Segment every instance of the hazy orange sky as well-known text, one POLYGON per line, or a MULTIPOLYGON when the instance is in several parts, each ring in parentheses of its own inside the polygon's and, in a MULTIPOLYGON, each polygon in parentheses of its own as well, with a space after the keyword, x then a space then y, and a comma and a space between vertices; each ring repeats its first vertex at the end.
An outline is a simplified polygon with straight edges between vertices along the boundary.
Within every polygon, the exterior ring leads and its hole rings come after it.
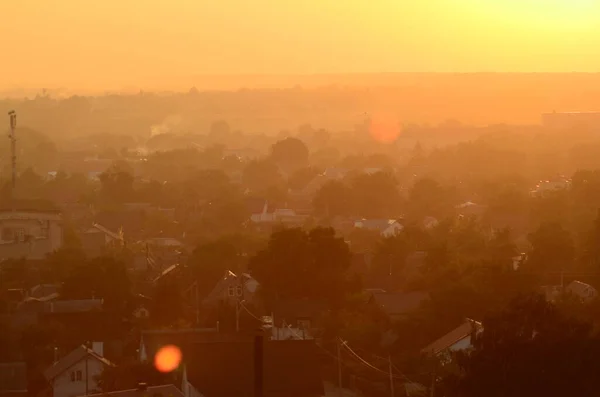
POLYGON ((600 1, 587 0, 1 0, 0 47, 2 53, 0 87, 41 84, 98 86, 132 84, 144 85, 173 76, 180 77, 202 74, 299 74, 353 72, 458 71, 600 71, 600 1))

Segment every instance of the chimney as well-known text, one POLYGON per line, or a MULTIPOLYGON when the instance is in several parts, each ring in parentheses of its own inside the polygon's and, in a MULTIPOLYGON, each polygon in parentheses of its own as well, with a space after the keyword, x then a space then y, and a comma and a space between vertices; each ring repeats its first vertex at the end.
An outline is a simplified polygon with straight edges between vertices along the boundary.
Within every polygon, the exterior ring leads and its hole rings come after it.
POLYGON ((94 341, 93 343, 92 341, 92 351, 98 355, 102 357, 103 357, 103 342, 98 342, 94 341))
POLYGON ((147 383, 143 382, 142 382, 138 383, 138 385, 137 390, 140 391, 146 391, 147 389, 147 383))

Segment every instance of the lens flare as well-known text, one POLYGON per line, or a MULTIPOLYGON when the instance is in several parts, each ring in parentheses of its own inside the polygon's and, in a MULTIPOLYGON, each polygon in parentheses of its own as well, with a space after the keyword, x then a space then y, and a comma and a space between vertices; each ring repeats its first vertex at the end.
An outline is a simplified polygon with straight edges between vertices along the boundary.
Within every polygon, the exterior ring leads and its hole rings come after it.
POLYGON ((165 373, 170 372, 178 368, 182 358, 182 354, 180 349, 176 346, 172 345, 168 345, 159 349, 155 356, 154 363, 156 369, 161 372, 165 373))
POLYGON ((369 131, 373 139, 381 143, 391 143, 395 141, 400 134, 400 124, 397 116, 386 113, 377 113, 372 115, 369 127, 369 131))

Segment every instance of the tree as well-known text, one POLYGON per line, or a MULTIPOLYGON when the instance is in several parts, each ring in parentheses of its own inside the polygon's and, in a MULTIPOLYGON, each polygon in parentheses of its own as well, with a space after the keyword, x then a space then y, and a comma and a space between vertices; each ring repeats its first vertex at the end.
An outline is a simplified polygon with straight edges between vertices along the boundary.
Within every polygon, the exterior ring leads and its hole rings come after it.
POLYGON ((278 165, 288 172, 291 172, 300 168, 308 166, 309 151, 304 142, 299 139, 291 137, 287 138, 274 143, 271 149, 271 159, 278 165))
POLYGON ((600 269, 600 211, 599 209, 597 215, 590 229, 587 234, 586 239, 584 243, 582 257, 583 262, 584 260, 584 265, 589 266, 590 269, 595 270, 600 269))
POLYGON ((305 167, 297 170, 289 176, 288 181, 288 187, 292 190, 298 191, 304 189, 320 172, 319 170, 313 167, 305 167))
POLYGON ((61 288, 61 297, 64 299, 89 299, 93 297, 104 300, 104 308, 122 317, 127 316, 131 313, 131 283, 124 263, 112 257, 99 257, 79 264, 73 267, 71 271, 67 276, 61 288))
POLYGON ((534 232, 529 235, 529 239, 532 249, 528 257, 527 265, 532 269, 548 272, 568 270, 572 267, 574 260, 574 245, 570 233, 566 230, 558 223, 544 223, 534 232))
POLYGON ((329 181, 318 190, 313 199, 313 207, 316 215, 323 217, 333 217, 350 215, 351 213, 350 189, 343 183, 339 181, 329 181))
POLYGON ((151 323, 156 327, 172 327, 185 318, 185 313, 182 286, 174 280, 162 278, 155 283, 151 296, 152 299, 149 311, 151 323))
POLYGON ((442 218, 449 215, 450 209, 453 204, 446 189, 445 189, 436 181, 430 178, 422 178, 417 180, 411 188, 408 194, 408 214, 410 218, 419 221, 427 216, 432 216, 438 218, 442 218))
POLYGON ((194 250, 188 260, 188 264, 198 284, 199 293, 203 296, 207 295, 217 283, 224 275, 227 270, 238 272, 246 260, 231 239, 223 238, 215 241, 198 245, 194 250))
POLYGON ((128 167, 120 162, 116 162, 99 176, 102 189, 102 194, 109 200, 118 203, 123 203, 133 198, 134 192, 133 186, 134 178, 128 167))
POLYGON ((250 259, 249 267, 255 277, 261 281, 261 287, 266 299, 271 302, 278 299, 288 299, 309 298, 328 301, 332 303, 339 302, 348 291, 348 284, 345 275, 345 270, 350 266, 350 253, 347 245, 342 238, 336 237, 333 228, 316 228, 308 232, 298 229, 285 229, 272 234, 267 248, 259 252, 250 259))
POLYGON ((249 162, 243 170, 242 183, 244 187, 256 193, 261 193, 273 186, 284 186, 284 181, 275 163, 269 160, 254 160, 249 162))
POLYGON ((512 302, 508 308, 483 320, 483 332, 474 338, 474 350, 456 353, 457 370, 442 376, 441 395, 467 397, 485 395, 495 397, 507 396, 522 397, 540 395, 553 397, 566 395, 581 396, 593 395, 600 386, 600 379, 595 375, 600 369, 600 339, 591 324, 578 321, 564 316, 541 296, 534 295, 518 299, 512 302))
POLYGON ((360 174, 351 179, 350 184, 353 209, 353 213, 363 217, 372 218, 393 218, 399 215, 402 207, 401 199, 396 180, 391 173, 383 172, 378 172, 373 174, 360 174))

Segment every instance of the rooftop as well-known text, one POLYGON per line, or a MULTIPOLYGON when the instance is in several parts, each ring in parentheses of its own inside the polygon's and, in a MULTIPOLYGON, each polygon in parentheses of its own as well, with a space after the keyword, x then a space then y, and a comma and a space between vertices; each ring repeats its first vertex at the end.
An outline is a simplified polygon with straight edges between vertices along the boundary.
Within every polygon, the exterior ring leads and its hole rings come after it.
POLYGON ((113 366, 112 363, 92 350, 82 345, 81 345, 62 358, 44 371, 44 375, 47 380, 52 380, 72 366, 87 357, 99 361, 107 366, 113 366))

